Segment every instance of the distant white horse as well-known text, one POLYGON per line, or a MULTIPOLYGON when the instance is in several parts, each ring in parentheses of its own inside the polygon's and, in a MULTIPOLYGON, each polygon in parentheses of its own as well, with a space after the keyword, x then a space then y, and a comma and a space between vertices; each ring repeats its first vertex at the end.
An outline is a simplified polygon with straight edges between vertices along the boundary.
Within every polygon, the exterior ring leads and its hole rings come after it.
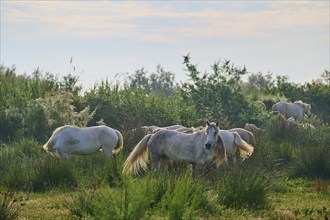
POLYGON ((203 166, 214 159, 214 157, 218 157, 217 163, 220 163, 226 159, 226 153, 222 143, 222 139, 219 135, 220 129, 218 128, 218 124, 208 122, 206 128, 191 134, 188 134, 171 130, 161 130, 153 134, 147 134, 134 148, 125 162, 123 172, 137 174, 141 168, 146 171, 147 167, 147 163, 150 153, 150 157, 153 163, 157 165, 156 169, 160 168, 162 158, 166 157, 174 161, 186 161, 194 165, 203 166))
POLYGON ((123 139, 122 135, 119 131, 103 125, 99 126, 80 128, 66 125, 58 128, 54 131, 51 137, 43 147, 44 150, 48 152, 53 156, 57 158, 68 159, 70 155, 74 154, 79 155, 85 155, 92 154, 100 150, 102 150, 106 158, 110 158, 112 154, 118 153, 122 149, 123 145, 123 139))
POLYGON ((262 132, 262 129, 258 128, 255 124, 252 124, 246 123, 244 127, 244 129, 251 132, 255 134, 256 133, 262 132))
POLYGON ((243 140, 237 132, 232 132, 225 130, 221 130, 220 132, 220 136, 226 149, 227 156, 232 158, 234 163, 236 163, 236 155, 239 153, 240 156, 243 160, 252 155, 253 151, 254 151, 254 147, 250 146, 248 143, 243 140))
POLYGON ((304 114, 308 115, 309 117, 311 114, 311 105, 309 104, 304 103, 301 101, 296 101, 293 103, 288 103, 283 101, 279 101, 281 102, 278 102, 272 106, 272 111, 274 112, 278 112, 282 115, 287 118, 290 118, 291 116, 299 121, 302 121, 304 114))
POLYGON ((255 138, 252 132, 245 130, 247 129, 239 128, 232 128, 234 129, 230 129, 227 131, 233 132, 237 132, 244 141, 253 146, 256 147, 256 143, 255 138))

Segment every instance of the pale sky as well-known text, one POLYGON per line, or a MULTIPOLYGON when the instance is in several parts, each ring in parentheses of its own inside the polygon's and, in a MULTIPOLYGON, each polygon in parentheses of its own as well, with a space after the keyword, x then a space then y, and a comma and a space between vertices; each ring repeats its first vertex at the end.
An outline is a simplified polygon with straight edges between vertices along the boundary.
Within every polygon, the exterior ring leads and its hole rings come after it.
POLYGON ((217 61, 230 60, 238 67, 246 66, 248 72, 278 75, 288 75, 291 82, 302 83, 318 78, 325 69, 330 70, 329 43, 330 9, 329 0, 321 1, 185 1, 39 1, 25 0, 17 1, 1 0, 1 63, 8 67, 15 65, 19 74, 30 74, 38 67, 43 73, 49 72, 61 77, 70 73, 70 58, 73 57, 74 75, 78 76, 84 88, 91 88, 95 83, 107 79, 113 82, 116 74, 132 73, 143 67, 150 73, 154 72, 158 63, 167 71, 175 73, 176 81, 186 81, 187 77, 183 63, 183 56, 190 53, 192 63, 197 64, 200 71, 211 71, 210 66, 217 61))

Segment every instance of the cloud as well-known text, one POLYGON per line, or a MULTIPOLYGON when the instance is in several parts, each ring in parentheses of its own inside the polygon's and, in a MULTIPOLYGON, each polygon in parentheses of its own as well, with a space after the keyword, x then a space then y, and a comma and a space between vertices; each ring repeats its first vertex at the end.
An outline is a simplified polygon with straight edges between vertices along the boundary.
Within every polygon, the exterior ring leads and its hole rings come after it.
POLYGON ((266 2, 250 4, 252 2, 208 2, 204 3, 198 2, 135 2, 129 1, 125 2, 113 1, 54 1, 50 2, 34 1, 20 1, 18 2, 2 2, 2 9, 5 23, 26 24, 33 25, 40 34, 57 35, 67 35, 77 37, 115 37, 134 38, 146 41, 152 41, 170 43, 175 43, 176 39, 230 37, 264 37, 277 30, 288 30, 298 27, 329 28, 329 2, 299 1, 266 2), (199 3, 198 7, 192 7, 199 3))

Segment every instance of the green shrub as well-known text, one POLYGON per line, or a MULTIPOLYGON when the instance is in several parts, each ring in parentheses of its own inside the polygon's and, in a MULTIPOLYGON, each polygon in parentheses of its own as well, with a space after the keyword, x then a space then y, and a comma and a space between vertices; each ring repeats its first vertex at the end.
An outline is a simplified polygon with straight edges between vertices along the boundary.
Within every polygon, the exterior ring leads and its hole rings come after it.
POLYGON ((330 150, 329 146, 320 147, 314 146, 310 146, 312 147, 302 149, 296 159, 295 158, 296 162, 294 163, 293 174, 295 176, 304 177, 319 178, 330 179, 330 150))
POLYGON ((75 218, 77 218, 81 219, 90 217, 95 215, 93 204, 93 201, 95 197, 95 192, 88 192, 84 191, 79 193, 79 194, 75 196, 71 196, 71 200, 69 201, 67 200, 64 205, 69 211, 71 215, 75 218))
POLYGON ((107 179, 110 187, 120 187, 123 185, 124 179, 123 181, 122 171, 125 158, 122 151, 121 152, 113 156, 108 163, 109 164, 106 168, 107 179))
POLYGON ((15 155, 18 157, 19 157, 24 160, 24 159, 39 158, 44 154, 41 144, 40 144, 33 138, 23 138, 11 143, 9 146, 11 148, 15 151, 15 155))
POLYGON ((42 155, 42 150, 40 145, 33 139, 24 138, 17 141, 13 142, 9 144, 3 144, 0 148, 0 171, 1 175, 0 182, 0 186, 4 186, 10 189, 25 190, 30 190, 31 179, 34 175, 35 167, 31 164, 35 164, 42 155), (21 171, 24 170, 24 172, 21 171))
POLYGON ((171 180, 167 181, 167 188, 164 196, 161 202, 163 210, 165 210, 168 214, 169 219, 195 219, 197 216, 198 210, 204 205, 206 201, 204 196, 203 191, 205 187, 205 183, 203 183, 194 178, 188 173, 175 178, 171 180))
POLYGON ((73 170, 69 165, 71 165, 65 161, 60 161, 53 158, 46 158, 39 161, 37 166, 35 163, 35 173, 34 178, 30 181, 32 181, 32 186, 34 191, 44 191, 49 190, 55 188, 73 188, 77 187, 77 180, 73 170))
POLYGON ((97 218, 104 219, 108 218, 113 219, 123 219, 127 220, 132 219, 140 219, 144 217, 154 200, 156 194, 157 186, 147 179, 136 181, 129 178, 125 178, 124 183, 122 190, 110 189, 106 189, 101 191, 98 196, 98 199, 95 204, 96 208, 97 218))
POLYGON ((123 184, 122 188, 115 188, 103 187, 94 192, 82 193, 77 196, 72 198, 72 202, 67 202, 66 206, 68 207, 72 215, 81 218, 91 217, 97 219, 142 219, 147 213, 154 201, 158 187, 155 181, 152 179, 147 178, 139 180, 134 180, 128 177, 123 177, 123 184))
POLYGON ((243 164, 234 168, 230 168, 223 171, 222 178, 220 179, 219 194, 219 202, 227 207, 230 207, 238 209, 242 209, 246 208, 251 209, 261 209, 267 207, 268 204, 267 195, 271 186, 269 185, 271 184, 268 177, 259 169, 253 169, 253 165, 248 168, 241 168, 245 165, 243 161, 243 164))
POLYGON ((278 150, 277 148, 280 158, 281 158, 286 161, 286 162, 291 161, 294 151, 293 147, 288 143, 286 142, 282 143, 281 142, 278 146, 278 150))

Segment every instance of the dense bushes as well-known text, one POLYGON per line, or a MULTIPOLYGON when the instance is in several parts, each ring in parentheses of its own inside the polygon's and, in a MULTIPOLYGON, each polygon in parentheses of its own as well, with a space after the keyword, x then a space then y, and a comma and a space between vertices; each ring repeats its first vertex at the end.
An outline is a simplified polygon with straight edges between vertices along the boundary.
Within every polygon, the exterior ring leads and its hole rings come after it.
POLYGON ((321 146, 323 147, 315 146, 310 146, 310 147, 302 149, 299 153, 299 154, 294 163, 294 167, 293 174, 294 176, 303 177, 315 178, 330 179, 330 150, 328 146, 321 146))

